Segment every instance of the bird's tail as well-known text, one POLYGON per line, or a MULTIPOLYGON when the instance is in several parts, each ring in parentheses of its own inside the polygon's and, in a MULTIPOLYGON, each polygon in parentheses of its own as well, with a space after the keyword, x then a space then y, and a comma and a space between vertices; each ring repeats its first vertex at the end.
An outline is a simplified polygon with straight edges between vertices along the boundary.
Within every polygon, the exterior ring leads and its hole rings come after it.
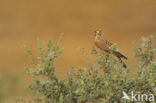
POLYGON ((122 59, 118 57, 119 62, 123 65, 124 68, 127 68, 127 65, 121 60, 122 59))
POLYGON ((118 57, 121 58, 123 58, 127 60, 127 57, 120 53, 121 52, 113 51, 113 54, 118 57))

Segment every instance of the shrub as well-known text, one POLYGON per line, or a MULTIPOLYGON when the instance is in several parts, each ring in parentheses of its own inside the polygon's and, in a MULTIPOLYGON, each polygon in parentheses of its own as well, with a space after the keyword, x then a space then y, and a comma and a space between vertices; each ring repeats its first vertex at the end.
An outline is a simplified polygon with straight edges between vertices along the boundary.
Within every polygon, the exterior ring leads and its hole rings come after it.
MULTIPOLYGON (((138 61, 138 69, 136 73, 132 75, 129 74, 129 67, 125 69, 120 64, 115 56, 109 54, 105 54, 103 51, 93 48, 90 53, 93 57, 94 63, 86 67, 73 67, 70 72, 67 73, 66 78, 62 80, 57 77, 54 64, 56 58, 60 56, 63 51, 60 47, 61 37, 56 44, 53 44, 52 40, 49 41, 46 48, 43 47, 39 41, 39 46, 40 54, 38 58, 38 62, 36 62, 32 58, 32 66, 27 68, 27 72, 33 77, 34 83, 30 84, 29 88, 40 96, 37 96, 32 100, 28 102, 33 103, 126 103, 133 103, 130 101, 122 99, 124 90, 128 95, 133 91, 138 91, 142 94, 146 93, 152 93, 156 97, 156 63, 155 59, 156 55, 156 36, 151 36, 146 38, 142 37, 138 43, 135 49, 135 57, 138 61)), ((31 51, 25 46, 24 47, 28 54, 32 55, 31 51)), ((116 45, 112 45, 112 49, 116 49, 116 45)))

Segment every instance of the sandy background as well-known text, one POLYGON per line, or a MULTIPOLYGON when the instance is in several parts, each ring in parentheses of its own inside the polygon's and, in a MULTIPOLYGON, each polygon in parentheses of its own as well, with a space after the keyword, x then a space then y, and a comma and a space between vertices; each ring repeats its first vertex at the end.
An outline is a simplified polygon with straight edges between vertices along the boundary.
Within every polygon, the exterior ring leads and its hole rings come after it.
POLYGON ((8 87, 13 86, 15 82, 12 79, 12 77, 16 77, 16 79, 23 78, 21 72, 23 72, 23 67, 27 66, 30 60, 24 50, 19 47, 24 44, 28 45, 28 46, 32 51, 35 57, 38 53, 37 49, 37 43, 36 39, 39 37, 42 43, 46 45, 51 34, 53 35, 54 41, 58 39, 60 33, 64 33, 63 39, 62 46, 65 50, 62 56, 57 61, 56 66, 58 70, 64 72, 72 67, 70 66, 85 65, 85 61, 82 54, 75 49, 82 46, 88 50, 94 46, 93 42, 94 40, 93 31, 97 29, 101 29, 106 38, 115 43, 117 43, 119 48, 122 53, 126 55, 130 59, 126 62, 131 66, 134 62, 132 48, 133 46, 132 41, 137 39, 141 36, 145 36, 156 33, 156 0, 0 0, 0 75, 8 79, 8 87))

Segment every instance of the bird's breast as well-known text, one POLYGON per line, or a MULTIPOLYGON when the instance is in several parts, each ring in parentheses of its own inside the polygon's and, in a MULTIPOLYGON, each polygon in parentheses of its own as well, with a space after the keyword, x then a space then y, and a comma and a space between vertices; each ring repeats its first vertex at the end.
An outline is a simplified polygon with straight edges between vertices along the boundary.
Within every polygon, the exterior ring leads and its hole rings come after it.
POLYGON ((98 39, 95 38, 95 40, 94 44, 100 49, 105 50, 109 50, 109 46, 102 40, 98 39))

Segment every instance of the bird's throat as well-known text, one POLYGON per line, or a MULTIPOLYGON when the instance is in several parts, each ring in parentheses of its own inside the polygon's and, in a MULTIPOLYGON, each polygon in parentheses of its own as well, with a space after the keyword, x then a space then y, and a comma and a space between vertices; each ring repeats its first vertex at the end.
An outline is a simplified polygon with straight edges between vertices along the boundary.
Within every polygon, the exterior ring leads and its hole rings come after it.
POLYGON ((95 36, 95 38, 99 38, 100 37, 97 33, 95 36))

